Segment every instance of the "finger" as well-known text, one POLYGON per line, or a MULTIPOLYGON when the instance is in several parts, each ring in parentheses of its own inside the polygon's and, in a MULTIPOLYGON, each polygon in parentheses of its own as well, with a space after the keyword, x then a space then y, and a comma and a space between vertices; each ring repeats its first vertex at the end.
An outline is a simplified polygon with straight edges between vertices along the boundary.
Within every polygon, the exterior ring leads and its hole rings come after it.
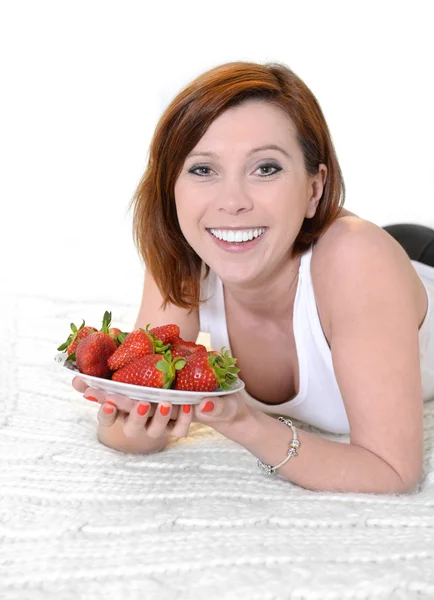
POLYGON ((222 412, 222 407, 217 398, 204 398, 195 408, 195 412, 198 417, 203 418, 208 418, 213 419, 217 416, 222 412))
POLYGON ((182 406, 183 405, 172 405, 170 416, 170 420, 173 421, 177 420, 180 410, 181 412, 182 406))
POLYGON ((118 409, 129 413, 136 405, 139 402, 126 396, 119 394, 105 394, 105 401, 117 407, 118 409))
POLYGON ((105 400, 105 393, 101 390, 99 390, 95 388, 90 387, 86 387, 85 391, 84 392, 84 398, 92 402, 103 404, 105 400))
POLYGON ((167 426, 171 416, 172 405, 167 402, 162 402, 164 403, 159 403, 158 407, 150 423, 146 428, 146 432, 148 436, 154 438, 162 436, 166 431, 167 426))
POLYGON ((227 397, 216 397, 210 398, 208 397, 203 399, 199 404, 195 406, 194 418, 203 423, 205 423, 217 420, 229 420, 235 416, 237 412, 237 403, 233 398, 227 397))
POLYGON ((97 419, 100 424, 104 427, 108 427, 112 426, 115 422, 118 415, 118 410, 112 405, 107 403, 103 403, 100 407, 97 415, 97 419))
POLYGON ((135 404, 130 411, 124 423, 123 430, 125 436, 131 438, 137 437, 139 434, 144 432, 145 425, 150 417, 150 410, 151 406, 149 402, 142 401, 144 402, 135 402, 135 404))
MULTIPOLYGON (((192 422, 193 412, 191 405, 184 405, 175 408, 179 408, 177 417, 172 427, 169 427, 169 435, 177 438, 186 437, 188 433, 190 426, 192 422)), ((172 415, 171 419, 174 420, 174 416, 172 415)))
POLYGON ((79 376, 75 376, 72 381, 72 385, 78 392, 83 393, 88 387, 88 385, 79 376))

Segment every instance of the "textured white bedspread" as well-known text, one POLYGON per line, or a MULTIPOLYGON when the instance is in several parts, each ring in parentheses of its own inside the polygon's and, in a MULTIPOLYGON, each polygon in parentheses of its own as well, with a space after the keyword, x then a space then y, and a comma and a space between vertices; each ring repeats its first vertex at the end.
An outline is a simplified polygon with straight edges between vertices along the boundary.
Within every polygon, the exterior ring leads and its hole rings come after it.
MULTIPOLYGON (((53 361, 57 346, 66 339, 70 322, 100 325, 104 310, 112 310, 114 325, 130 331, 139 306, 107 302, 86 302, 11 294, 1 299, 0 335, 0 600, 144 599, 257 600, 309 599, 434 599, 434 402, 425 404, 425 479, 418 494, 394 496, 311 492, 298 487, 279 477, 268 477, 258 470, 255 459, 248 451, 205 426, 193 424, 188 438, 172 442, 165 451, 151 455, 126 455, 107 448, 96 440, 96 404, 87 401, 70 386, 72 376, 53 361)), ((347 439, 327 434, 328 439, 347 439)))

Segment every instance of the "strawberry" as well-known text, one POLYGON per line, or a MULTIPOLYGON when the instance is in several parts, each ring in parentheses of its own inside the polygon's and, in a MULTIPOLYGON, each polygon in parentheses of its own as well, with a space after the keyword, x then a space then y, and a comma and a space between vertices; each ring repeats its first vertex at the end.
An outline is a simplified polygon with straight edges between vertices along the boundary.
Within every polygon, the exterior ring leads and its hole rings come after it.
POLYGON ((195 342, 187 341, 183 340, 183 339, 179 337, 172 342, 170 349, 172 356, 180 356, 187 357, 194 353, 199 352, 207 352, 206 347, 200 344, 196 344, 195 342))
POLYGON ((112 376, 112 380, 137 385, 159 388, 170 388, 175 378, 176 370, 181 369, 185 364, 185 360, 179 357, 172 360, 170 350, 163 355, 157 354, 149 354, 136 359, 117 371, 112 376))
POLYGON ((152 328, 149 332, 155 338, 161 341, 163 345, 170 344, 177 338, 178 338, 180 333, 180 329, 178 325, 174 324, 167 324, 169 325, 160 326, 152 328))
POLYGON ((106 332, 96 332, 89 335, 79 343, 76 352, 76 366, 81 373, 103 378, 110 378, 111 373, 108 364, 109 357, 117 350, 117 344, 106 332))
POLYGON ((188 357, 185 365, 177 374, 175 384, 172 389, 194 391, 205 391, 210 392, 219 388, 228 390, 237 379, 236 374, 240 370, 235 366, 236 360, 231 357, 228 350, 224 353, 224 346, 219 354, 214 351, 206 352, 198 351, 188 357))
POLYGON ((108 331, 109 336, 116 342, 118 347, 125 338, 127 334, 128 333, 121 332, 123 331, 118 328, 109 328, 108 331))
POLYGON ((144 329, 137 329, 128 334, 123 341, 110 358, 108 362, 108 366, 112 371, 116 371, 122 368, 135 359, 154 353, 154 346, 152 341, 144 329))
POLYGON ((73 322, 70 325, 72 332, 64 343, 57 348, 58 351, 62 351, 66 349, 68 354, 67 360, 74 361, 76 357, 74 353, 80 341, 86 338, 89 334, 97 331, 97 329, 93 327, 89 326, 85 326, 85 322, 84 319, 81 325, 78 329, 73 322))
POLYGON ((100 331, 106 333, 115 341, 118 346, 123 342, 127 334, 123 332, 118 328, 110 327, 111 324, 112 314, 111 312, 105 311, 103 318, 102 325, 100 331))

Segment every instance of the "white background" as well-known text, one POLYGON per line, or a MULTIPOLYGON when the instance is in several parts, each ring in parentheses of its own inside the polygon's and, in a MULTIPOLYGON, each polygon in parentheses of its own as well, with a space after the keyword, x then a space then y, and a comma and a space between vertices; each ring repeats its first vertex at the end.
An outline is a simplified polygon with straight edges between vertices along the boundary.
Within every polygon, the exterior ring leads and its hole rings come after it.
POLYGON ((150 140, 160 115, 171 99, 193 78, 215 65, 232 60, 281 61, 297 73, 317 97, 329 126, 347 187, 346 208, 379 225, 401 222, 414 222, 434 227, 433 165, 434 161, 433 75, 434 39, 428 1, 388 2, 308 1, 168 2, 14 1, 0 3, 1 109, 0 137, 1 271, 0 289, 49 296, 80 298, 105 304, 107 299, 139 304, 144 270, 132 240, 130 201, 146 164, 150 140))

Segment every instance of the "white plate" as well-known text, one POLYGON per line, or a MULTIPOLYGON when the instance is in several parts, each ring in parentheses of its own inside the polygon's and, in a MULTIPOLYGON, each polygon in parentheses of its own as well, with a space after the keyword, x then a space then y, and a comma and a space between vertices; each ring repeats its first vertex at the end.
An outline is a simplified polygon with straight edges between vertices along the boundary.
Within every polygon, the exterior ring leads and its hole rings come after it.
POLYGON ((224 390, 220 388, 212 392, 194 392, 150 387, 135 385, 92 376, 81 373, 71 362, 66 362, 67 352, 60 352, 53 359, 62 366, 81 378, 91 387, 113 394, 120 394, 128 397, 134 400, 145 400, 151 402, 157 403, 165 401, 175 404, 199 404, 202 399, 214 396, 225 396, 242 390, 245 386, 244 382, 238 378, 230 390, 224 390))

